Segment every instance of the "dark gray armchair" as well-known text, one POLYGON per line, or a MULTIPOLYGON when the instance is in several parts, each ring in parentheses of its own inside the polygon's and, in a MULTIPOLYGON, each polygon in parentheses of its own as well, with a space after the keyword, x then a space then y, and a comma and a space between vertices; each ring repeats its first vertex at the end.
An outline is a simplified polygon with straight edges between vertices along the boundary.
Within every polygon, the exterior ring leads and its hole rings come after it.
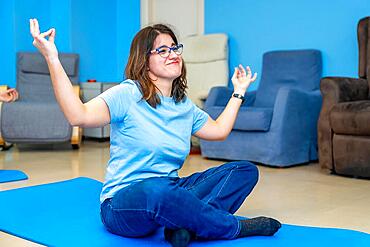
MULTIPOLYGON (((1 120, 1 132, 4 140, 11 143, 42 143, 71 142, 73 148, 78 148, 81 140, 81 133, 80 128, 71 126, 66 119, 59 106, 56 101, 51 82, 49 71, 45 60, 40 53, 25 52, 21 52, 17 54, 17 87, 20 97, 16 102, 10 103, 5 103, 2 105, 1 120)), ((78 78, 79 55, 75 54, 60 54, 59 57, 64 68, 72 83, 76 85, 75 88, 76 93, 79 93, 78 78)))

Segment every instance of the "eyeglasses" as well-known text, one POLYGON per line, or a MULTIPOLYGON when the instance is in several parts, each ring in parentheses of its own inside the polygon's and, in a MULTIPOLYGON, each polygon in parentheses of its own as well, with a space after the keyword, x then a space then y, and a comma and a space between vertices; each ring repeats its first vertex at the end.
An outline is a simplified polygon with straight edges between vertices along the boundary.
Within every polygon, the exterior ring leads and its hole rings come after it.
POLYGON ((166 58, 169 56, 172 51, 177 55, 181 55, 183 51, 183 45, 181 44, 176 45, 171 47, 166 46, 162 46, 153 50, 152 50, 148 53, 151 54, 155 53, 160 55, 161 57, 166 58))

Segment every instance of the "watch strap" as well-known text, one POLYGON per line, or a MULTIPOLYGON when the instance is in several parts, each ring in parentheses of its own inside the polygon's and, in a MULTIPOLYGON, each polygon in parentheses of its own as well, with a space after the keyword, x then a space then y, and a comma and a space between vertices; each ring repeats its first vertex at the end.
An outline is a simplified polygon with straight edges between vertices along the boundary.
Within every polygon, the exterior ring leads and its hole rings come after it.
POLYGON ((242 101, 243 104, 245 100, 245 97, 242 95, 237 93, 233 93, 232 96, 233 97, 243 100, 242 101))

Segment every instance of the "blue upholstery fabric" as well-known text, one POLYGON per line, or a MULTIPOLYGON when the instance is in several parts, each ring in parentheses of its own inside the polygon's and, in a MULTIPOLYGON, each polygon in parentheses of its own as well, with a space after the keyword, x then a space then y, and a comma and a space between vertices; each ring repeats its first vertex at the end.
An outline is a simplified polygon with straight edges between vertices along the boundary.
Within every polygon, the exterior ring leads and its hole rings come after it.
POLYGON ((260 107, 271 107, 274 105, 276 96, 280 87, 292 87, 301 89, 306 91, 319 90, 319 82, 321 78, 321 69, 322 71, 321 55, 318 50, 296 50, 294 51, 274 51, 265 53, 263 57, 263 63, 261 80, 254 105, 260 107))
MULTIPOLYGON (((245 107, 241 107, 241 108, 238 114, 238 117, 233 127, 233 130, 257 131, 268 131, 270 127, 270 123, 272 118, 273 108, 259 108, 255 107, 253 108, 245 107)), ((224 106, 214 106, 216 107, 209 108, 207 112, 211 117, 215 119, 221 114, 224 109, 224 106)))
MULTIPOLYGON (((321 53, 316 50, 293 50, 291 51, 279 51, 269 52, 264 55, 262 78, 258 91, 246 93, 246 101, 241 108, 233 130, 225 141, 208 141, 200 140, 202 156, 213 158, 236 160, 247 160, 274 166, 288 166, 307 162, 317 159, 317 121, 321 105, 321 95, 318 89, 321 76, 321 53), (270 121, 268 118, 271 114, 270 121), (268 127, 264 126, 269 123, 268 127)), ((211 113, 212 117, 216 118, 228 101, 232 93, 231 89, 217 87, 212 89, 205 105, 205 111, 211 113)))
MULTIPOLYGON (((1 132, 3 137, 7 142, 18 143, 41 143, 64 142, 70 140, 72 132, 72 127, 68 122, 61 111, 56 101, 48 68, 44 58, 40 53, 26 52, 19 52, 17 55, 17 87, 20 97, 16 102, 8 103, 3 103, 1 111, 1 132)), ((59 58, 68 76, 73 84, 78 83, 78 70, 79 58, 77 54, 68 54, 60 53, 59 58)))

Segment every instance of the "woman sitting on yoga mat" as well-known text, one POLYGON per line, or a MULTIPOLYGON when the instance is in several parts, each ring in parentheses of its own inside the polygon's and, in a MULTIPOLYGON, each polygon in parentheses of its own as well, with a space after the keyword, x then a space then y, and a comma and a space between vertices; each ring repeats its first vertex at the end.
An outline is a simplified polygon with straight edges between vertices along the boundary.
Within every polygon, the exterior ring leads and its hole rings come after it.
POLYGON ((256 78, 256 74, 252 75, 250 68, 244 69, 241 65, 235 69, 232 79, 234 93, 222 114, 215 121, 206 113, 194 105, 186 95, 187 82, 185 65, 181 56, 183 48, 170 28, 160 24, 146 27, 137 33, 133 40, 125 73, 128 79, 88 102, 83 104, 73 91, 72 86, 58 58, 58 54, 54 41, 56 32, 54 28, 40 34, 37 19, 30 19, 30 30, 34 39, 33 43, 46 59, 49 69, 56 97, 66 117, 71 124, 84 127, 97 127, 111 124, 111 137, 110 156, 105 180, 101 195, 101 219, 110 232, 126 237, 144 237, 156 231, 161 226, 165 227, 165 238, 174 246, 187 246, 191 239, 232 239, 257 235, 273 235, 282 225, 272 218, 262 217, 241 220, 233 215, 251 192, 258 179, 258 170, 252 163, 245 161, 230 162, 186 177, 179 177, 178 172, 189 153, 191 134, 206 140, 224 140, 228 135, 232 128, 247 88, 256 78))

